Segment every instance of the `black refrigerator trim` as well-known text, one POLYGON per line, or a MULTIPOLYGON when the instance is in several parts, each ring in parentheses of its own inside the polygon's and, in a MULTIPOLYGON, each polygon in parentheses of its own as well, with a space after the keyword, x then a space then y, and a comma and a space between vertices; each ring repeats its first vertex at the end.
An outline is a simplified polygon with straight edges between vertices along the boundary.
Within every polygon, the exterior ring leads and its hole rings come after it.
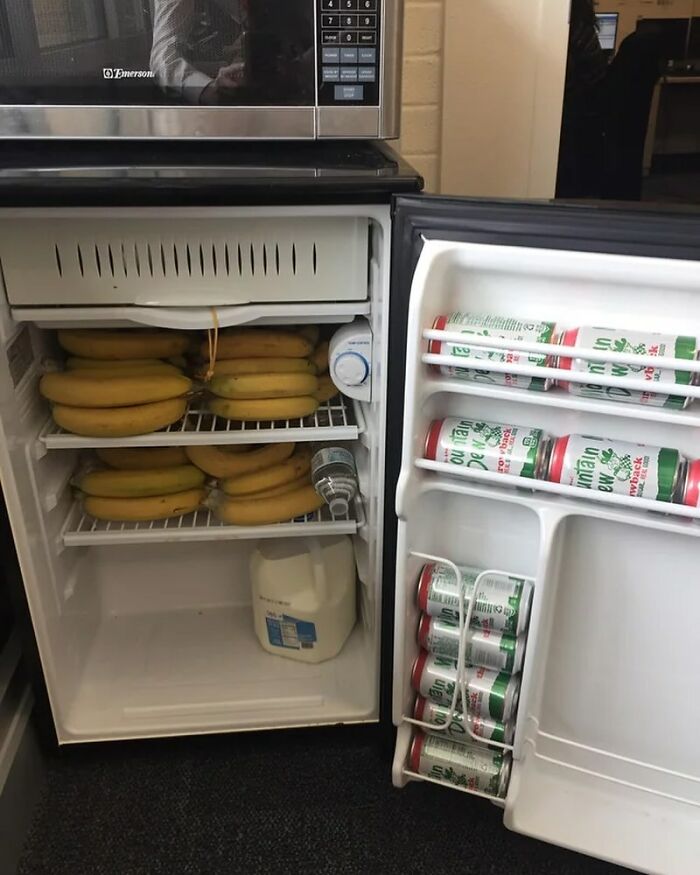
POLYGON ((393 752, 395 732, 392 722, 394 615, 397 537, 396 489, 401 467, 408 312, 412 279, 426 239, 450 241, 700 261, 700 210, 685 207, 668 209, 627 204, 585 205, 549 202, 502 201, 418 195, 393 198, 393 217, 388 360, 387 431, 385 474, 385 513, 383 566, 380 719, 383 727, 382 738, 387 755, 393 752))

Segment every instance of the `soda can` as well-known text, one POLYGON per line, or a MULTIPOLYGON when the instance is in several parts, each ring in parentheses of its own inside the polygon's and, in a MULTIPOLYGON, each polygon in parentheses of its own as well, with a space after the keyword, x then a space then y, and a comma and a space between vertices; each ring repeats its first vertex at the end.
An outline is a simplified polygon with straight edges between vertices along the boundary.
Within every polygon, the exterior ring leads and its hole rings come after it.
MULTIPOLYGON (((525 632, 528 622, 532 596, 532 587, 529 581, 503 574, 490 574, 483 576, 475 593, 476 579, 482 570, 467 566, 458 566, 462 577, 462 593, 463 611, 465 616, 470 602, 474 598, 474 607, 470 624, 472 628, 487 629, 506 632, 516 636, 525 632)), ((454 573, 449 566, 431 563, 424 566, 419 579, 417 591, 417 603, 421 610, 430 616, 449 621, 459 621, 459 586, 454 573)))
MULTIPOLYGON (((681 396, 656 393, 650 390, 640 391, 594 384, 597 376, 643 379, 653 383, 663 382, 686 386, 696 385, 696 375, 689 371, 676 370, 660 367, 591 361, 580 358, 561 356, 559 360, 559 368, 590 375, 592 383, 582 383, 558 381, 559 386, 578 396, 655 407, 683 409, 690 403, 691 399, 681 396)), ((697 337, 666 335, 656 333, 592 327, 587 326, 568 330, 562 333, 557 342, 565 346, 662 358, 673 358, 695 361, 698 355, 697 337)))
POLYGON ((692 507, 700 507, 700 460, 693 460, 688 463, 685 477, 682 496, 682 502, 686 505, 692 507))
POLYGON ((435 734, 441 737, 447 737, 462 743, 472 741, 469 730, 479 737, 485 740, 508 744, 512 744, 514 733, 514 728, 512 724, 505 724, 491 718, 476 717, 468 713, 466 716, 460 711, 455 712, 448 725, 447 719, 450 711, 450 707, 419 696, 416 700, 414 711, 414 718, 422 722, 431 724, 436 727, 447 726, 444 730, 435 730, 423 729, 428 734, 435 734))
MULTIPOLYGON (((495 631, 469 628, 466 632, 465 653, 465 664, 484 667, 513 674, 521 671, 524 652, 524 638, 495 631)), ((460 636, 460 628, 458 623, 434 618, 427 615, 422 615, 418 631, 418 642, 426 651, 457 660, 460 636)))
POLYGON ((686 461, 677 450, 631 443, 604 438, 581 435, 568 435, 555 440, 552 452, 548 480, 585 489, 636 497, 665 502, 671 502, 682 493, 686 467, 686 461))
POLYGON ((540 429, 451 417, 432 422, 427 435, 424 454, 427 459, 482 471, 513 475, 526 478, 541 478, 546 472, 553 439, 540 429))
MULTIPOLYGON (((481 667, 466 668, 464 676, 468 712, 474 717, 497 720, 507 724, 514 716, 518 702, 520 690, 519 679, 504 672, 498 672, 481 667)), ((458 666, 455 660, 433 655, 422 649, 413 666, 411 680, 413 689, 422 696, 443 705, 451 706, 457 679, 458 666)), ((457 699, 457 707, 462 710, 462 698, 460 693, 457 699)))
POLYGON ((500 798, 505 796, 510 775, 512 758, 509 753, 492 749, 477 743, 460 744, 451 740, 416 732, 410 748, 409 761, 410 769, 415 773, 462 788, 477 791, 500 798))
POLYGON ((467 313, 457 313, 438 316, 434 321, 432 328, 443 331, 457 332, 465 335, 463 344, 431 340, 428 348, 430 353, 483 360, 485 369, 471 367, 443 366, 434 366, 442 375, 466 381, 489 385, 497 385, 539 391, 545 391, 553 386, 553 380, 539 376, 530 376, 488 371, 488 361, 538 367, 550 367, 555 359, 550 355, 498 349, 469 345, 469 336, 490 336, 498 338, 541 343, 555 343, 555 324, 551 322, 526 321, 489 314, 467 313))

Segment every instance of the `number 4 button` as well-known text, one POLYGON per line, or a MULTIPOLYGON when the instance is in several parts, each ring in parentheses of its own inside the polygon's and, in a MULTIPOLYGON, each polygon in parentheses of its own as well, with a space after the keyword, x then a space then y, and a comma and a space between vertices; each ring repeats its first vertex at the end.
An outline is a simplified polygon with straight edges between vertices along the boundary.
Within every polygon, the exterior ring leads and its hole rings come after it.
POLYGON ((340 0, 321 0, 321 6, 322 10, 336 10, 339 8, 340 0))

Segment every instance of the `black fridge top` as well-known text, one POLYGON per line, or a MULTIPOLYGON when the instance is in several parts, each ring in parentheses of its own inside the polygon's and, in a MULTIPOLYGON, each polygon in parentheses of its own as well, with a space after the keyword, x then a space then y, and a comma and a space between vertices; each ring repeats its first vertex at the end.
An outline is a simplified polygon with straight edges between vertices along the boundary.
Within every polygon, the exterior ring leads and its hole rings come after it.
POLYGON ((0 142, 0 206, 190 206, 388 202, 394 194, 420 193, 424 182, 417 172, 385 144, 364 142, 319 142, 235 143, 196 141, 164 143, 89 141, 50 142, 0 142))

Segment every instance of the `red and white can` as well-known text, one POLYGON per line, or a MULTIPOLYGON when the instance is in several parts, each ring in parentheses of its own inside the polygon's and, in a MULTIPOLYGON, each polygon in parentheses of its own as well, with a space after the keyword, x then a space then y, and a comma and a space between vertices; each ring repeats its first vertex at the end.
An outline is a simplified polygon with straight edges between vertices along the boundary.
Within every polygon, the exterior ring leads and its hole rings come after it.
POLYGON ((473 740, 470 733, 485 740, 512 745, 514 733, 514 727, 512 723, 506 724, 491 718, 475 716, 456 710, 449 721, 450 707, 419 696, 416 700, 414 708, 414 718, 424 723, 431 724, 435 729, 422 729, 428 734, 435 734, 441 737, 447 737, 462 743, 468 742, 473 740))
MULTIPOLYGON (((521 671, 524 654, 524 638, 488 629, 466 629, 465 634, 465 648, 464 652, 465 664, 484 667, 513 674, 521 671)), ((460 640, 460 627, 458 623, 439 619, 423 614, 418 629, 418 644, 429 652, 457 660, 460 640)))
POLYGON ((700 507, 700 460, 694 460, 688 463, 683 492, 683 503, 690 507, 700 507))
POLYGON ((468 790, 472 790, 500 798, 505 797, 511 770, 512 756, 508 753, 493 749, 478 743, 461 744, 453 741, 417 732, 412 742, 409 755, 409 765, 413 772, 435 780, 468 790))

